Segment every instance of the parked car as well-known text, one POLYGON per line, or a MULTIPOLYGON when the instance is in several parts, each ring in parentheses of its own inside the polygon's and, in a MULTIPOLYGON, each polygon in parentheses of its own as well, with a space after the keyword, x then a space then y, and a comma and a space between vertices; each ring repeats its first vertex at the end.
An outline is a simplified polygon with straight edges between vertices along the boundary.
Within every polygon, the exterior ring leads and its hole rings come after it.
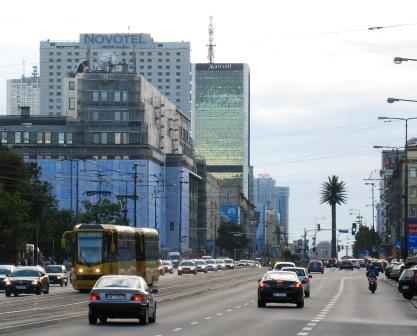
POLYGON ((234 269, 235 267, 235 263, 233 259, 224 259, 225 265, 226 265, 226 269, 234 269))
POLYGON ((172 262, 169 260, 162 260, 162 265, 164 269, 164 272, 167 273, 173 274, 173 270, 174 268, 172 262))
POLYGON ((295 303, 298 309, 304 307, 304 290, 302 285, 297 276, 294 272, 280 271, 269 271, 262 277, 264 278, 258 280, 258 307, 261 308, 265 307, 267 303, 295 303))
POLYGON ((144 325, 150 322, 152 323, 156 321, 156 309, 157 303, 153 294, 157 293, 157 289, 150 289, 144 279, 138 276, 116 275, 110 275, 108 276, 102 276, 96 283, 90 293, 88 308, 89 306, 88 319, 90 324, 97 324, 97 319, 104 323, 110 318, 139 318, 139 323, 144 325))
POLYGON ((359 261, 356 259, 350 259, 354 268, 359 269, 361 268, 359 261))
POLYGON ((207 265, 205 260, 200 259, 197 259, 193 260, 196 266, 197 270, 197 272, 202 272, 207 273, 207 265))
POLYGON ((389 280, 391 272, 395 266, 400 262, 396 260, 395 261, 391 261, 387 266, 385 269, 385 275, 389 280))
POLYGON ((341 260, 340 266, 340 270, 344 269, 348 269, 353 270, 353 265, 350 259, 343 259, 345 260, 341 260))
POLYGON ((317 260, 313 260, 309 262, 308 267, 308 273, 317 272, 322 273, 323 275, 324 271, 324 267, 321 261, 317 260))
POLYGON ((417 268, 415 267, 414 267, 410 269, 404 269, 399 279, 398 289, 401 294, 402 292, 402 294, 404 298, 409 300, 413 298, 417 293, 417 268))
POLYGON ((283 267, 296 267, 296 265, 292 262, 276 262, 273 269, 276 271, 280 271, 283 267))
POLYGON ((5 281, 8 276, 14 271, 15 267, 14 265, 0 265, 0 290, 4 290, 5 288, 5 281))
POLYGON ((38 266, 22 266, 16 268, 5 281, 5 295, 9 297, 12 294, 17 297, 20 293, 24 293, 28 294, 33 293, 39 295, 43 293, 48 295, 49 291, 49 279, 45 271, 42 267, 38 266))
POLYGON ((337 267, 338 266, 337 263, 337 259, 335 258, 329 258, 327 263, 327 267, 329 268, 333 267, 337 267))
POLYGON ((303 286, 305 297, 310 297, 310 278, 312 278, 312 275, 307 275, 305 269, 301 267, 284 267, 280 270, 285 271, 291 271, 295 273, 299 279, 303 286))
POLYGON ((213 259, 207 259, 205 260, 207 267, 207 271, 213 271, 217 272, 218 270, 218 266, 215 260, 213 259))
POLYGON ((362 268, 366 267, 366 263, 365 259, 357 259, 361 268, 362 268))
POLYGON ((392 268, 390 275, 390 278, 398 282, 402 272, 403 272, 405 266, 404 263, 400 263, 396 265, 392 268))
POLYGON ((224 259, 215 259, 216 262, 218 266, 219 271, 220 270, 226 270, 226 265, 224 259))
POLYGON ((188 274, 192 274, 196 275, 197 273, 197 269, 195 263, 191 260, 184 260, 180 262, 178 268, 178 275, 188 274))
POLYGON ((45 269, 47 275, 48 275, 50 284, 59 284, 62 286, 68 286, 69 279, 67 271, 65 266, 63 265, 47 265, 45 269))

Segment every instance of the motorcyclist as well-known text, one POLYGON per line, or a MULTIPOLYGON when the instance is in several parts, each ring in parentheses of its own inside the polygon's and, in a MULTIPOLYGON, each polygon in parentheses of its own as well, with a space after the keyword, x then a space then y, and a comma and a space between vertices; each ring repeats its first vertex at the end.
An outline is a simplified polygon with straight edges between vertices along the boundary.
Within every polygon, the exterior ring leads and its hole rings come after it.
POLYGON ((366 275, 369 281, 370 278, 372 278, 376 279, 379 275, 379 271, 371 264, 370 264, 366 273, 366 275))

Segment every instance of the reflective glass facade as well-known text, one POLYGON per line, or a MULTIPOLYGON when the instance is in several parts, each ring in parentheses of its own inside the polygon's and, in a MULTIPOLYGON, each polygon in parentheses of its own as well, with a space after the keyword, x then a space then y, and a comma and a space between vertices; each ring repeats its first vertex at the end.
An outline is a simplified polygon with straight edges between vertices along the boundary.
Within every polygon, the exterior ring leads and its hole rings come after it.
POLYGON ((242 187, 244 194, 248 196, 249 150, 249 115, 250 97, 249 68, 247 64, 195 64, 193 68, 194 91, 192 109, 194 115, 193 122, 193 137, 195 141, 195 150, 198 157, 205 159, 209 171, 219 178, 236 177, 242 177, 242 187))

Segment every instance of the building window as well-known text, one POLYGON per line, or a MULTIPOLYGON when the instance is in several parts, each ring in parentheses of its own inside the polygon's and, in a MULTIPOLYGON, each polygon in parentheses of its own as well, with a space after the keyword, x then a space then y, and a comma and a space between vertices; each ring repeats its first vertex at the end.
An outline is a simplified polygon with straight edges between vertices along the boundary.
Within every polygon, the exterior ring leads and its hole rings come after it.
POLYGON ((114 116, 115 121, 120 121, 121 119, 121 112, 117 111, 115 113, 115 118, 114 116))
POLYGON ((127 91, 123 91, 123 102, 127 102, 128 98, 128 92, 127 91))
POLYGON ((92 140, 93 144, 98 144, 99 142, 99 133, 93 133, 92 136, 92 140))
POLYGON ((99 100, 99 92, 97 91, 93 91, 93 102, 98 102, 99 100))
POLYGON ((44 143, 47 144, 51 144, 51 132, 45 132, 44 135, 44 143))
POLYGON ((73 134, 70 132, 66 134, 67 138, 67 144, 72 144, 73 142, 73 134))
POLYGON ((417 209, 416 205, 410 205, 409 210, 409 217, 417 217, 417 209))
POLYGON ((30 142, 30 136, 29 132, 23 132, 23 141, 25 144, 29 144, 30 142))
POLYGON ((69 81, 69 90, 75 90, 75 81, 69 81))
POLYGON ((412 198, 416 198, 417 196, 417 187, 415 186, 411 186, 409 189, 410 197, 412 198))
POLYGON ((108 133, 106 132, 102 132, 101 135, 101 143, 103 144, 107 144, 108 142, 108 133))
POLYGON ((120 91, 115 91, 114 96, 115 103, 116 102, 120 102, 120 91))
POLYGON ((101 91, 101 101, 103 102, 107 102, 107 91, 101 91))
POLYGON ((409 168, 409 177, 412 178, 413 178, 417 177, 417 168, 409 168))
POLYGON ((37 135, 37 142, 38 144, 42 144, 43 142, 43 134, 42 132, 38 132, 37 135))
POLYGON ((16 144, 20 144, 21 142, 21 132, 15 132, 15 142, 16 144))
POLYGON ((58 134, 58 144, 62 145, 65 144, 65 133, 61 132, 59 133, 58 134))
POLYGON ((1 138, 1 143, 3 144, 7 144, 7 133, 6 131, 2 131, 0 132, 1 138))
POLYGON ((129 133, 125 132, 116 132, 115 135, 115 144, 129 144, 129 133))
POLYGON ((97 111, 90 111, 89 114, 89 120, 99 120, 99 112, 97 111))
POLYGON ((75 97, 70 97, 69 100, 69 108, 70 110, 74 110, 75 108, 75 97))
POLYGON ((121 144, 121 133, 117 132, 115 134, 115 144, 121 144))

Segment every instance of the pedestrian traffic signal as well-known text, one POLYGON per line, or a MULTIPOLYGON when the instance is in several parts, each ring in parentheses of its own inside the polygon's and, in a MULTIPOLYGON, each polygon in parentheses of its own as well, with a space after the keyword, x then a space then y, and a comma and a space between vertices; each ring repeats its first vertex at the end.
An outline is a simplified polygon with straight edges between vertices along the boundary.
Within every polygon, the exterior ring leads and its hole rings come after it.
POLYGON ((320 229, 320 224, 317 224, 317 231, 320 231, 321 227, 320 229))
POLYGON ((356 235, 357 228, 357 224, 356 223, 352 223, 352 235, 356 235))

